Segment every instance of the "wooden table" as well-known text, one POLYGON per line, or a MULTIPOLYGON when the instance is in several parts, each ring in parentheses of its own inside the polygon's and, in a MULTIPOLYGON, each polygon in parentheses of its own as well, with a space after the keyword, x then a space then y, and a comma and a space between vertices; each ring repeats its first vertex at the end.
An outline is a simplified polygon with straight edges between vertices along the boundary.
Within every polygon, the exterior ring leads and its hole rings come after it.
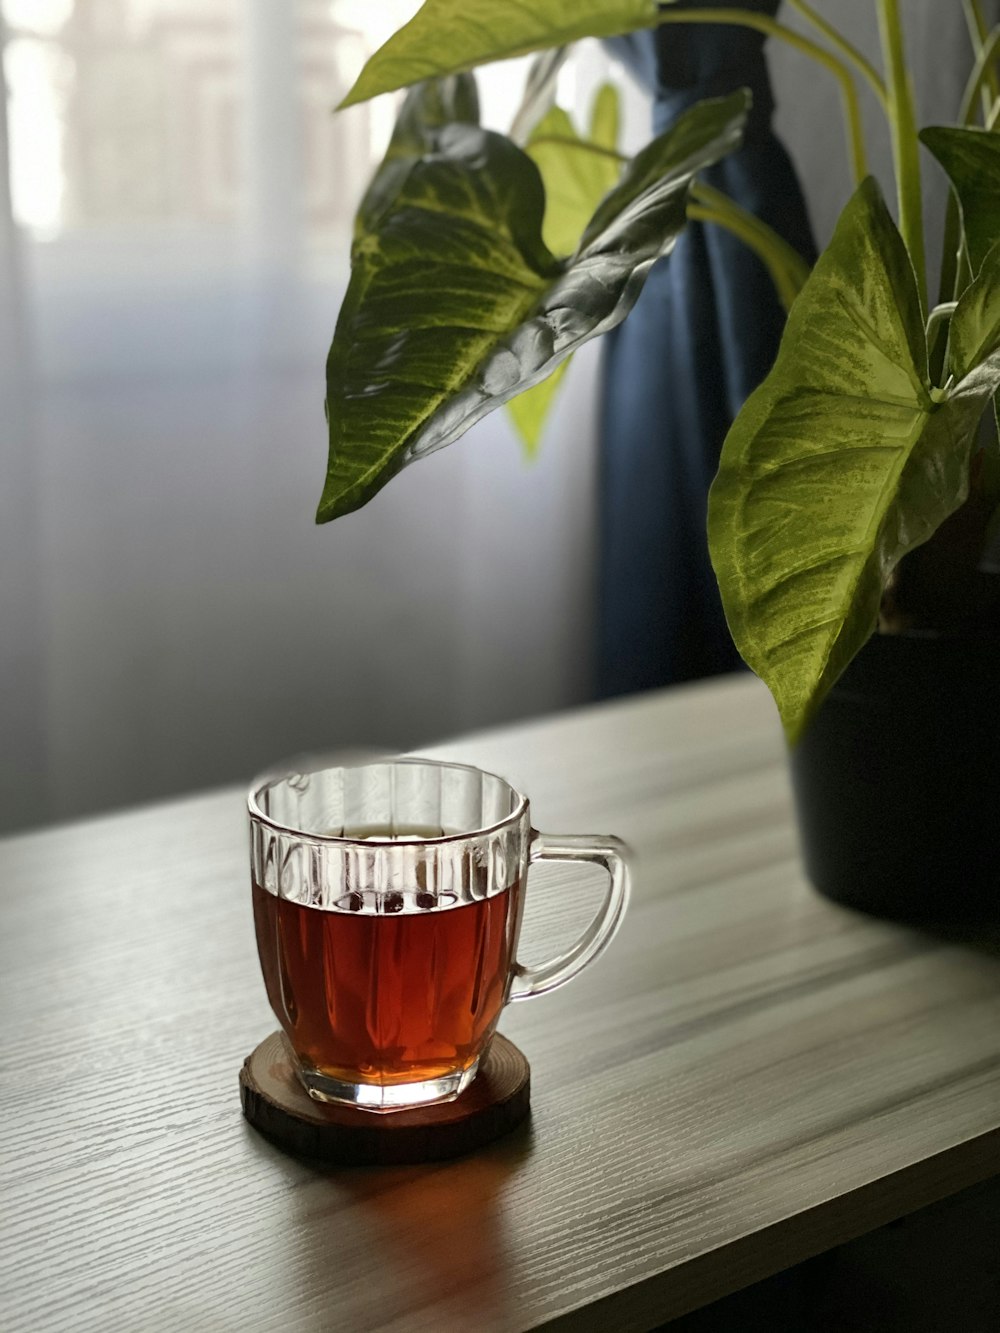
MULTIPOLYGON (((800 877, 778 723, 759 683, 744 676, 579 712, 464 740, 436 751, 500 771, 533 795, 535 824, 550 831, 620 832, 641 857, 632 910, 608 955, 563 991, 508 1009, 501 1026, 529 1055, 534 1073, 532 1126, 474 1157, 439 1166, 320 1173, 279 1154, 241 1120, 236 1076, 244 1055, 272 1028, 253 948, 242 793, 228 790, 9 839, 0 848, 4 910, 0 1328, 41 1330, 399 1330, 647 1329, 1000 1170, 1000 959, 849 913, 815 897, 800 877)), ((601 887, 564 869, 536 874, 521 954, 542 955, 575 932, 601 887)))

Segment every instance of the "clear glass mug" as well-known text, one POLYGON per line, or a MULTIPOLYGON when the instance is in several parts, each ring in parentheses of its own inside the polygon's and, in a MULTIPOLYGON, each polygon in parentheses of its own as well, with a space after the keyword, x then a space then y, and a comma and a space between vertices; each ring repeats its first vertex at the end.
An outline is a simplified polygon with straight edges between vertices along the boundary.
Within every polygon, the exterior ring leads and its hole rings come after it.
POLYGON ((455 1098, 472 1082, 506 1002, 531 998, 566 983, 605 949, 619 926, 630 892, 624 844, 611 837, 542 835, 531 828, 528 800, 501 778, 468 766, 417 759, 396 759, 355 766, 271 775, 256 782, 249 795, 254 916, 259 957, 269 1000, 295 1058, 300 1079, 312 1098, 383 1112, 455 1098), (596 864, 609 872, 608 893, 595 919, 569 951, 534 969, 515 961, 528 866, 539 861, 578 861, 596 864))

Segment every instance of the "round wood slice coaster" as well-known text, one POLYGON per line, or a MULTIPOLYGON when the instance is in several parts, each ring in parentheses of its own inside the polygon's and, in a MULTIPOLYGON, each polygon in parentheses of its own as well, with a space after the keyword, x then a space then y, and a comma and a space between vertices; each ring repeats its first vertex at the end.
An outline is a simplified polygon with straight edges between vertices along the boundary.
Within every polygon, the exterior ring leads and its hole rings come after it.
POLYGON ((309 1097, 295 1073, 283 1034, 277 1031, 264 1040, 245 1061, 239 1076, 242 1107, 246 1119, 272 1142, 293 1155, 328 1164, 355 1165, 416 1163, 449 1158, 469 1152, 506 1134, 528 1116, 530 1108, 530 1067, 523 1053, 505 1037, 496 1034, 472 1084, 454 1101, 382 1114, 318 1102, 309 1097))

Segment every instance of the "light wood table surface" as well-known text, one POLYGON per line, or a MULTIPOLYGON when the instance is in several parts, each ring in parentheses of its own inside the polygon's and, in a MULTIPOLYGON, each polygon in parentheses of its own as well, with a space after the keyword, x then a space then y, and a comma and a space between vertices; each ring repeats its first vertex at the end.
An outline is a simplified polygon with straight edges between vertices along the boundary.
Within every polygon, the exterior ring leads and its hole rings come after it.
MULTIPOLYGON (((640 856, 632 908, 609 953, 564 990, 507 1009, 501 1026, 533 1063, 532 1125, 471 1158, 437 1166, 320 1172, 282 1156, 241 1120, 236 1077, 243 1058, 275 1024, 266 1004, 253 944, 243 793, 227 790, 8 839, 0 847, 2 1031, 0 1326, 8 1333, 79 1329, 111 1331, 398 1330, 646 1329, 1000 1171, 1000 958, 856 915, 820 900, 801 878, 776 714, 758 681, 741 677, 648 696, 465 739, 434 751, 498 771, 532 795, 534 823, 547 832, 619 832, 640 856)), ((556 868, 532 879, 521 954, 530 961, 570 939, 600 897, 599 875, 556 868)))

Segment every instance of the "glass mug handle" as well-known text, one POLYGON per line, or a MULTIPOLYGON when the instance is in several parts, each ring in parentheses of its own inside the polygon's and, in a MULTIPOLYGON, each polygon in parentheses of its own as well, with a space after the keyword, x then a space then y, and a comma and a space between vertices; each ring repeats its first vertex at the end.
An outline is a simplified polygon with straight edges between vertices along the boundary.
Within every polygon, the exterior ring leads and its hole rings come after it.
POLYGON ((554 990, 567 982, 601 954, 610 942, 621 922, 630 895, 630 878, 626 857, 627 847, 619 838, 588 835, 545 835, 533 830, 529 850, 529 864, 540 862, 580 862, 599 866, 608 872, 609 880, 608 890, 600 911, 577 941, 568 951, 537 967, 527 967, 515 962, 508 1001, 520 1001, 554 990))

